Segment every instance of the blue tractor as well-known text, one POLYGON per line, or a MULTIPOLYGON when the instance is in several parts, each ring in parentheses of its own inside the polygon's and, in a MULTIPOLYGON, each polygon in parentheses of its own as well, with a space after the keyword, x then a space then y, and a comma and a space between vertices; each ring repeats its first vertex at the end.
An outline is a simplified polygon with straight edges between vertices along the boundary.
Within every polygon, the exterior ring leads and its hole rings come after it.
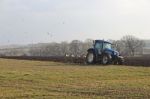
POLYGON ((93 48, 90 48, 86 51, 88 52, 86 58, 86 63, 91 64, 100 63, 104 65, 111 64, 115 64, 122 65, 124 61, 124 59, 119 53, 119 52, 112 49, 112 44, 109 42, 102 40, 95 40, 93 44, 93 48))

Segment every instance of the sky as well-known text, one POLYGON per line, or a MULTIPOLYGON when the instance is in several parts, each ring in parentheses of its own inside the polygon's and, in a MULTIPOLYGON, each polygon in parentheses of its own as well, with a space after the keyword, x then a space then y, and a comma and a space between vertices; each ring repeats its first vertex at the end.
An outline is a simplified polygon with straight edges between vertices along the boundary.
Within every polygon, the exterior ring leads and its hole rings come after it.
POLYGON ((143 39, 150 39, 150 0, 0 0, 0 45, 19 44, 42 43, 53 42, 70 41, 75 39, 82 40, 82 41, 88 38, 95 39, 112 39, 116 40, 120 39, 123 35, 132 35, 138 38, 143 39))

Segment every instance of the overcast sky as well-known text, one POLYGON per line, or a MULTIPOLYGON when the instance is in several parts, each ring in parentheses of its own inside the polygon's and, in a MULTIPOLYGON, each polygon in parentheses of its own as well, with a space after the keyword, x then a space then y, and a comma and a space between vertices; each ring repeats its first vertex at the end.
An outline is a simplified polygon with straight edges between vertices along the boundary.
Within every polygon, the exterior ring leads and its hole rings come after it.
POLYGON ((130 34, 142 39, 150 39, 150 0, 0 0, 0 45, 15 44, 21 44, 50 42, 57 41, 55 42, 65 41, 69 41, 74 39, 85 40, 86 38, 99 39, 120 39, 122 36, 130 34))

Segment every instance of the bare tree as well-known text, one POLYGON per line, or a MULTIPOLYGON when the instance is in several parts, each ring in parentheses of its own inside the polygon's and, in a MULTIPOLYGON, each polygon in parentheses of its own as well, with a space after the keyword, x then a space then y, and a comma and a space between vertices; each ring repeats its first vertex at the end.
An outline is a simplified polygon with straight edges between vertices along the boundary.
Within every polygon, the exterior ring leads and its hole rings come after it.
POLYGON ((76 56, 83 54, 82 53, 83 45, 82 47, 82 42, 78 40, 73 40, 70 44, 70 53, 76 56))
POLYGON ((136 52, 140 51, 141 47, 142 49, 144 45, 143 41, 131 35, 127 35, 125 36, 120 40, 123 41, 126 49, 124 50, 129 53, 128 54, 128 55, 133 56, 137 53, 136 52))
POLYGON ((63 56, 67 54, 69 54, 69 44, 67 42, 63 41, 62 43, 61 41, 60 48, 62 57, 63 56))

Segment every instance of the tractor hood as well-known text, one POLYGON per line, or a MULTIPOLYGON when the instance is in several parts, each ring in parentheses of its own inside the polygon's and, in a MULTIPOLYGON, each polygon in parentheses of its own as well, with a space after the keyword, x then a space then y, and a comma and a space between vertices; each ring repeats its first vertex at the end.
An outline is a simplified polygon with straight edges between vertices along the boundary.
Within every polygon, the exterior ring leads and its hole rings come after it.
POLYGON ((104 52, 110 54, 114 56, 119 56, 119 52, 115 50, 106 48, 105 50, 104 48, 104 52))

